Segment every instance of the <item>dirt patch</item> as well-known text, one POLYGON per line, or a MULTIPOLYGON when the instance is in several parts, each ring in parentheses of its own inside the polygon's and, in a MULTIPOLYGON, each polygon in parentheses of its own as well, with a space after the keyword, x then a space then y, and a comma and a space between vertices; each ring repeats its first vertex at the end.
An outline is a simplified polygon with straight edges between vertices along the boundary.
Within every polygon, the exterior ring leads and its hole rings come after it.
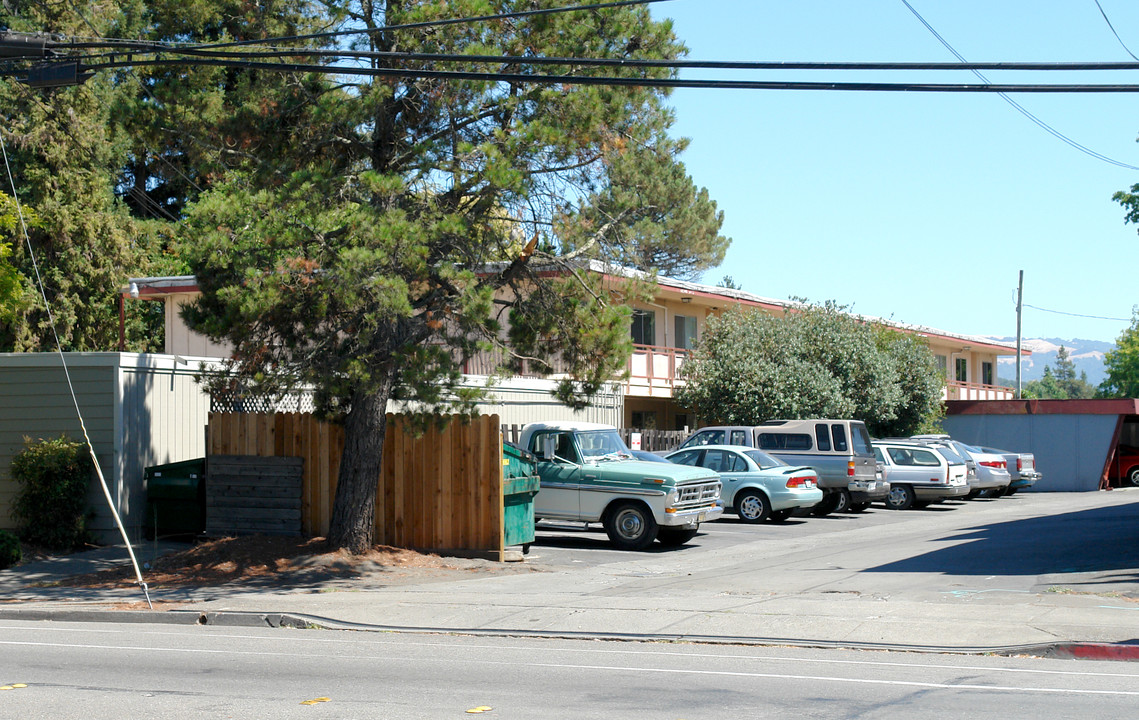
MULTIPOLYGON (((339 581, 382 580, 385 584, 396 580, 435 579, 461 574, 524 572, 528 570, 517 563, 501 563, 489 560, 446 557, 386 546, 377 546, 365 554, 353 555, 342 550, 330 549, 324 538, 301 538, 258 535, 218 539, 200 543, 183 551, 162 556, 143 567, 143 578, 151 588, 210 587, 223 585, 318 586, 339 581)), ((53 586, 102 589, 131 587, 135 585, 134 571, 128 566, 62 579, 53 586)))

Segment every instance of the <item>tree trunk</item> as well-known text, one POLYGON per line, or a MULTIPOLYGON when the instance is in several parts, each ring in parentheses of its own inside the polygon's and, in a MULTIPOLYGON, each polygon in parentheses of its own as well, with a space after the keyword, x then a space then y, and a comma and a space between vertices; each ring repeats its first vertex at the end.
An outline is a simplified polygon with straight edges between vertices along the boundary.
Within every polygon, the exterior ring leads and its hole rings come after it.
POLYGON ((389 372, 380 387, 370 392, 361 391, 354 394, 350 411, 345 419, 345 444, 341 459, 328 539, 331 546, 344 549, 354 554, 361 554, 370 550, 374 543, 376 493, 382 465, 382 456, 386 427, 386 407, 392 391, 393 373, 389 372))

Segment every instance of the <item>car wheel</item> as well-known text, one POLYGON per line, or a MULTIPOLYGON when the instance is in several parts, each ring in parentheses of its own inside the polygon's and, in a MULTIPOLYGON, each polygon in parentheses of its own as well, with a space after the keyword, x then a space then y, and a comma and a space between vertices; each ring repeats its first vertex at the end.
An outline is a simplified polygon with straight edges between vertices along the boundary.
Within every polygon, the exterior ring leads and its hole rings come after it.
POLYGON ((622 502, 613 506, 605 517, 604 526, 611 543, 620 550, 642 550, 648 547, 656 538, 658 531, 657 523, 646 507, 636 502, 622 502))
POLYGON ((770 500, 761 492, 754 489, 749 489, 738 494, 735 499, 735 507, 740 520, 746 523, 760 523, 767 519, 771 513, 770 500))
POLYGON ((659 530, 658 539, 663 546, 670 547, 677 547, 683 545, 688 542, 696 536, 698 532, 698 528, 675 528, 665 527, 659 530))
POLYGON ((871 502, 867 501, 850 503, 849 512, 854 513, 860 513, 865 511, 871 506, 871 502))
POLYGON ((975 499, 980 496, 982 491, 974 489, 969 491, 965 498, 966 499, 975 499))
POLYGON ((1131 469, 1128 474, 1128 479, 1131 485, 1135 486, 1139 486, 1139 467, 1131 469))
POLYGON ((896 510, 905 510, 909 509, 913 506, 915 498, 915 494, 912 488, 907 485, 892 485, 890 491, 885 500, 885 503, 888 508, 896 510))
POLYGON ((851 505, 851 500, 849 492, 846 490, 840 490, 835 494, 836 496, 835 504, 832 512, 847 512, 851 505))
POLYGON ((771 511, 770 520, 775 523, 782 523, 792 516, 794 510, 781 510, 777 511, 771 511))

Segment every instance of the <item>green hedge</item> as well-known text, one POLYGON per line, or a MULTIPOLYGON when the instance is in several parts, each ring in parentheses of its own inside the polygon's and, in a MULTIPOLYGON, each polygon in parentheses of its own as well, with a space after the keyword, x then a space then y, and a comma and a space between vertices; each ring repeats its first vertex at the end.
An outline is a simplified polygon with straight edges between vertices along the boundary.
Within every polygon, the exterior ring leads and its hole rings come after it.
POLYGON ((15 565, 20 561, 22 555, 20 543, 17 537, 6 531, 0 529, 0 570, 6 569, 15 565))
POLYGON ((12 513, 17 522, 19 535, 28 543, 55 550, 70 550, 89 540, 86 528, 87 493, 93 467, 92 460, 86 445, 69 440, 65 435, 54 439, 33 441, 25 438, 25 448, 12 459, 10 469, 12 477, 22 485, 14 504, 12 513))

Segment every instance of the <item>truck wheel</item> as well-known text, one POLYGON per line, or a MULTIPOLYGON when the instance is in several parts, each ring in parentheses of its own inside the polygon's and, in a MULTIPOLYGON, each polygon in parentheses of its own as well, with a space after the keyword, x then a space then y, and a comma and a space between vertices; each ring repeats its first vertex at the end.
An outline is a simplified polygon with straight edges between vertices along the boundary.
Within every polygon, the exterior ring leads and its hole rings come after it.
POLYGON ((834 507, 831 511, 836 513, 843 512, 847 512, 851 506, 851 498, 849 492, 846 490, 839 490, 836 494, 836 498, 834 507))
POLYGON ((838 492, 826 493, 822 500, 810 509, 811 514, 817 517, 822 517, 827 515, 834 511, 838 501, 838 492))
POLYGON ((611 543, 617 548, 623 550, 642 550, 650 546, 658 534, 658 527, 654 518, 645 506, 634 502, 620 502, 613 506, 605 517, 604 526, 611 543))
POLYGON ((771 503, 762 492, 754 489, 748 489, 738 494, 735 500, 736 511, 741 521, 751 524, 763 522, 771 515, 771 503))
POLYGON ((659 529, 658 539, 663 546, 670 547, 678 547, 683 545, 695 537, 698 532, 698 528, 689 528, 691 529, 663 527, 659 529))
POLYGON ((896 510, 906 510, 914 506, 915 494, 912 488, 907 485, 891 485, 891 489, 884 502, 888 508, 896 510))

